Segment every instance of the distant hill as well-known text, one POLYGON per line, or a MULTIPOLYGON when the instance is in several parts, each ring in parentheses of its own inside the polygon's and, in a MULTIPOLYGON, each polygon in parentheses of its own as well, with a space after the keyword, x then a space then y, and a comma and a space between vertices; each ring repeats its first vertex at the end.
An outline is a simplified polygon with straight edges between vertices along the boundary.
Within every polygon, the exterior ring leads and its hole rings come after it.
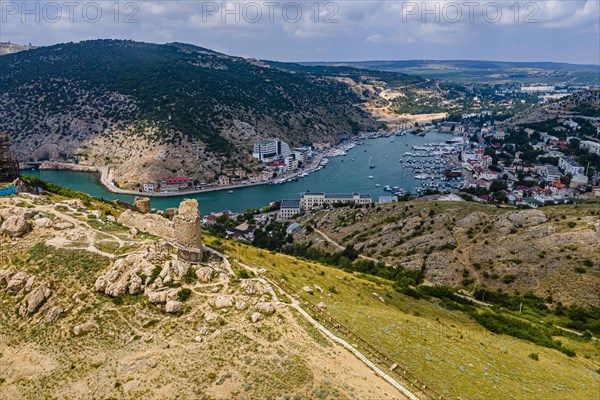
POLYGON ((471 82, 536 82, 543 83, 600 84, 600 65, 573 64, 550 62, 516 62, 465 60, 391 60, 386 61, 334 62, 318 62, 302 63, 311 66, 316 65, 361 68, 383 71, 409 73, 432 78, 471 82))
MULTIPOLYGON (((0 130, 9 130, 15 139, 16 153, 21 160, 70 159, 92 164, 122 165, 121 179, 126 185, 141 179, 157 179, 176 174, 190 175, 209 180, 226 167, 254 168, 250 155, 252 143, 261 137, 278 136, 293 145, 334 140, 338 133, 377 129, 380 124, 355 105, 364 101, 364 95, 336 75, 340 69, 306 67, 293 64, 268 62, 229 56, 203 48, 181 43, 155 44, 116 40, 96 40, 50 46, 0 57, 0 130)), ((372 73, 390 80, 411 82, 419 79, 399 73, 372 73)), ((368 73, 347 67, 346 71, 355 80, 368 73)))
POLYGON ((36 47, 31 45, 31 44, 26 45, 20 44, 16 44, 4 42, 0 42, 0 56, 3 55, 15 53, 28 50, 35 49, 36 47))
POLYGON ((512 128, 527 124, 541 122, 556 118, 562 115, 590 117, 600 117, 600 88, 595 88, 577 92, 565 97, 546 104, 540 105, 518 114, 502 123, 505 128, 512 128))

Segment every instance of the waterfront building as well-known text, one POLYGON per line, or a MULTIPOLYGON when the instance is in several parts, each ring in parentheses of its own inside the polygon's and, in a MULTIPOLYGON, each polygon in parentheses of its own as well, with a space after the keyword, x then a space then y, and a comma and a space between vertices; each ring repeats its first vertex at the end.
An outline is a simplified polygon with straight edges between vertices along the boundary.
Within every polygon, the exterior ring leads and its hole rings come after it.
POLYGON ((362 194, 358 193, 346 194, 335 194, 315 193, 309 192, 302 195, 301 205, 303 209, 310 210, 321 207, 324 205, 343 204, 369 204, 373 202, 370 194, 362 194))
POLYGON ((153 192, 157 190, 160 186, 161 185, 157 182, 146 182, 144 183, 143 184, 143 191, 148 192, 153 192))
POLYGON ((291 151, 289 145, 277 138, 267 139, 260 141, 254 145, 253 157, 265 163, 267 163, 282 159, 291 155, 291 151))
POLYGON ((277 220, 288 220, 301 213, 301 204, 300 200, 289 200, 285 199, 282 200, 279 212, 277 216, 277 220))

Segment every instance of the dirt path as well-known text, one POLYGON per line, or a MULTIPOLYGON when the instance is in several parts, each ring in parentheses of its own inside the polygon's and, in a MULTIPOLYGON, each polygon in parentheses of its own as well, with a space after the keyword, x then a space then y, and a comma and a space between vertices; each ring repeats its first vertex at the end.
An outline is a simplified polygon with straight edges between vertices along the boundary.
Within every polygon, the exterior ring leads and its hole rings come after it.
MULTIPOLYGON (((314 228, 314 231, 320 235, 329 243, 333 245, 338 249, 344 251, 345 247, 338 243, 323 232, 316 228, 314 228)), ((361 254, 358 255, 359 258, 375 262, 376 263, 382 262, 382 260, 380 260, 361 254)), ((388 264, 384 262, 386 266, 390 267, 394 267, 393 266, 388 264)))
MULTIPOLYGON (((404 399, 419 400, 416 396, 377 366, 355 348, 343 339, 337 336, 311 317, 305 310, 301 308, 299 302, 293 297, 279 286, 275 285, 281 293, 291 299, 291 304, 286 303, 279 301, 275 291, 271 283, 267 279, 261 278, 255 278, 267 286, 267 290, 271 293, 274 302, 280 305, 289 306, 294 309, 312 325, 318 330, 335 343, 343 347, 352 353, 362 362, 376 373, 380 377, 402 393, 404 399)), ((259 273, 257 268, 254 268, 240 262, 240 265, 256 274, 259 273)))

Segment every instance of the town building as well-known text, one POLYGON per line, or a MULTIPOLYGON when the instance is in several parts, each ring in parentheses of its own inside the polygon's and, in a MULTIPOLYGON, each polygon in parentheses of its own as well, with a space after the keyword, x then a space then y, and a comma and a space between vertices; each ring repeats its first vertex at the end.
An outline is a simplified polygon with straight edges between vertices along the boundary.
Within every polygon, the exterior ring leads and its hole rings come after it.
POLYGON ((147 182, 143 183, 143 191, 148 192, 153 192, 157 190, 160 186, 159 182, 147 182))
POLYGON ((289 226, 287 227, 286 232, 289 235, 293 234, 293 233, 301 228, 301 226, 300 224, 295 222, 296 223, 293 223, 289 226))
POLYGON ((288 220, 301 213, 301 200, 289 200, 285 199, 282 200, 279 212, 277 216, 277 220, 288 220))
POLYGON ((595 154, 600 155, 600 143, 595 142, 591 141, 581 141, 580 144, 580 149, 582 149, 586 150, 591 153, 595 154))
POLYGON ((273 162, 273 161, 282 159, 291 155, 291 151, 289 145, 277 138, 267 139, 260 141, 254 145, 253 157, 265 163, 273 162))
POLYGON ((220 175, 218 179, 219 186, 220 185, 230 185, 230 179, 228 176, 224 175, 220 175))
POLYGON ((373 202, 370 194, 362 194, 358 193, 346 194, 331 194, 307 192, 302 196, 301 205, 303 209, 309 210, 321 207, 326 204, 328 205, 341 204, 369 204, 373 202))
POLYGON ((546 165, 543 174, 544 177, 546 182, 552 182, 559 181, 562 175, 561 175, 560 171, 556 166, 550 165, 546 165))
POLYGON ((559 169, 563 171, 565 174, 569 174, 574 176, 584 174, 584 167, 580 165, 577 161, 571 158, 567 157, 559 157, 559 169))

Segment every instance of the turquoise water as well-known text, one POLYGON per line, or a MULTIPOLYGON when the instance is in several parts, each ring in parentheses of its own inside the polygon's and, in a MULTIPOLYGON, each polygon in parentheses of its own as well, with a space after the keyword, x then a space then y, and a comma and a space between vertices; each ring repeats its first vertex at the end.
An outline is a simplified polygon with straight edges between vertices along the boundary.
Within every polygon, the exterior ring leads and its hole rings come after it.
MULTIPOLYGON (((238 212, 251 208, 257 208, 282 199, 299 199, 303 192, 350 193, 355 192, 370 193, 376 202, 377 197, 390 194, 382 189, 384 185, 399 186, 410 192, 421 182, 413 178, 413 171, 404 170, 399 162, 404 152, 411 151, 411 146, 444 141, 452 138, 452 135, 432 132, 423 137, 409 135, 398 137, 382 138, 362 141, 366 145, 360 145, 348 151, 348 156, 331 157, 327 167, 297 181, 276 185, 266 185, 236 189, 230 194, 225 191, 211 192, 177 197, 159 198, 151 198, 152 208, 162 209, 176 207, 183 198, 197 198, 203 214, 220 211, 227 209, 238 212), (377 168, 369 169, 369 157, 377 168), (381 184, 379 188, 374 185, 381 184)), ((113 200, 117 199, 132 202, 133 196, 110 193, 99 183, 97 174, 91 173, 53 170, 23 171, 24 175, 36 176, 50 182, 97 197, 113 200)))

